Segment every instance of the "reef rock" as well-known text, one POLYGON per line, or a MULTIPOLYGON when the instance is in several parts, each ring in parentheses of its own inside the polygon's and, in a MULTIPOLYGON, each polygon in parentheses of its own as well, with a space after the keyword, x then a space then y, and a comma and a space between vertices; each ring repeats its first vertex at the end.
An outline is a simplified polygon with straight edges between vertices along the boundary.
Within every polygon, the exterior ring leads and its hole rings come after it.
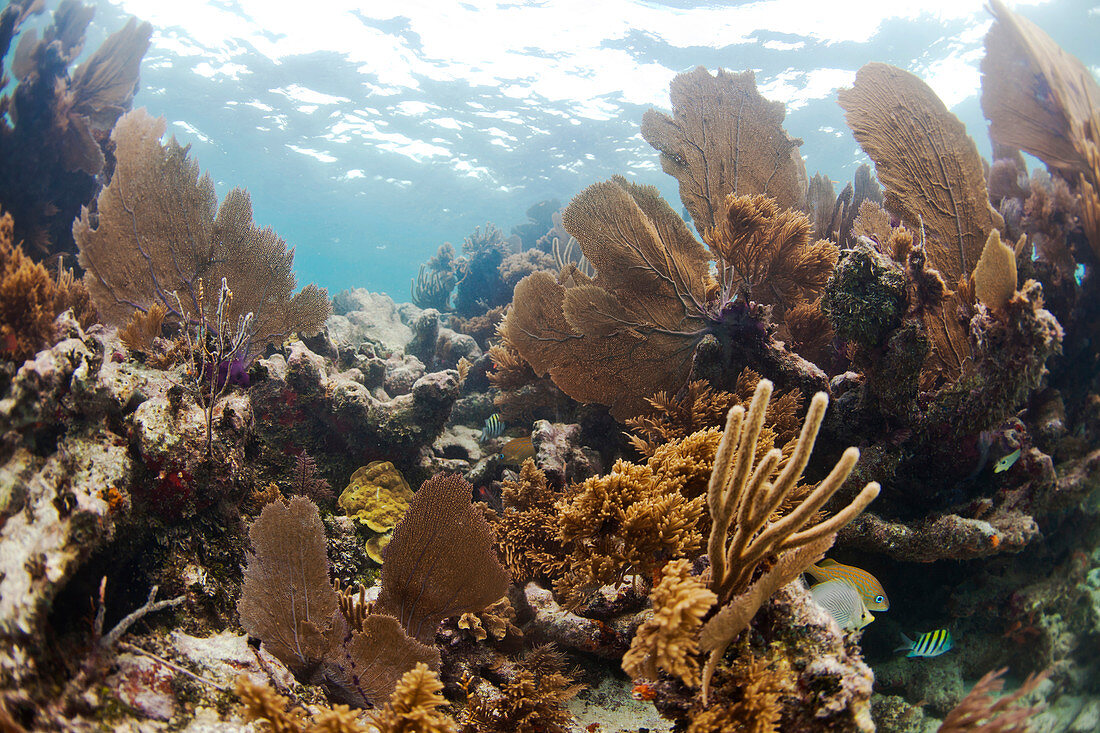
POLYGON ((389 296, 368 291, 362 287, 339 292, 333 299, 333 315, 328 319, 326 326, 330 337, 335 343, 356 346, 366 341, 375 340, 391 351, 402 351, 413 338, 413 331, 402 319, 397 306, 389 296))

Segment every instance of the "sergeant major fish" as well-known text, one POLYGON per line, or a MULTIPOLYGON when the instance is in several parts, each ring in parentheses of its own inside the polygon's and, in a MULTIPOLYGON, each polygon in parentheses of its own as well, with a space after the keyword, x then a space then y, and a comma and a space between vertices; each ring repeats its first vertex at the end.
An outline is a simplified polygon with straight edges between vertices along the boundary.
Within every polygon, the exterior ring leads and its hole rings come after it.
POLYGON ((908 651, 906 657, 933 657, 938 656, 953 648, 953 639, 951 633, 945 629, 938 629, 921 635, 915 641, 908 638, 905 634, 900 634, 904 644, 894 651, 908 651))
POLYGON ((483 442, 499 437, 504 431, 506 426, 499 413, 495 413, 486 419, 480 437, 480 441, 483 442))
POLYGON ((842 580, 854 586, 860 594, 867 609, 874 611, 885 611, 889 609, 890 603, 880 582, 868 572, 856 567, 839 563, 834 560, 826 558, 814 565, 807 568, 805 572, 818 582, 833 580, 842 580))

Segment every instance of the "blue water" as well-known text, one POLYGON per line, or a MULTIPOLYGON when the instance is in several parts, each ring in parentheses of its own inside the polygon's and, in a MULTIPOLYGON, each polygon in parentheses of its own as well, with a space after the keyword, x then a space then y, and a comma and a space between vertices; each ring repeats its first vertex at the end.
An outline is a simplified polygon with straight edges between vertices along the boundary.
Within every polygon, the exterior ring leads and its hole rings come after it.
MULTIPOLYGON (((129 13, 149 21, 156 27, 135 103, 169 119, 169 128, 215 177, 220 196, 236 185, 250 189, 258 223, 273 226, 295 249, 299 283, 315 281, 333 291, 363 286, 406 301, 416 268, 445 240, 458 245, 473 228, 490 220, 508 232, 531 204, 550 197, 566 203, 580 188, 618 173, 655 186, 679 209, 675 180, 661 172, 656 153, 638 135, 642 113, 651 106, 668 109, 668 82, 675 73, 697 66, 754 69, 765 97, 788 104, 787 130, 805 141, 801 149, 809 172, 822 171, 843 185, 863 158, 834 99, 864 62, 881 61, 909 69, 926 80, 965 123, 986 156, 989 148, 978 102, 980 47, 990 20, 980 1, 946 0, 917 4, 796 0, 749 3, 517 0, 506 2, 360 2, 320 0, 307 4, 253 0, 165 3, 161 0, 115 0, 101 6, 86 46, 90 50, 129 13)), ((1011 5, 1095 70, 1100 66, 1100 10, 1085 0, 1011 5)))

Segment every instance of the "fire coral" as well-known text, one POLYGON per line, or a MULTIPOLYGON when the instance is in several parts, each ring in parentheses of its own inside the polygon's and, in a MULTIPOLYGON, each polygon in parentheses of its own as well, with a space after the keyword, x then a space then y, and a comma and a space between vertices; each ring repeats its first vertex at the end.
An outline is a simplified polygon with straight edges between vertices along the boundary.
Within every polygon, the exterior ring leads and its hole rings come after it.
POLYGON ((86 206, 72 228, 93 297, 105 321, 123 326, 135 311, 146 312, 156 302, 167 308, 169 317, 183 323, 216 323, 217 298, 203 298, 204 285, 214 294, 223 277, 234 294, 225 322, 236 325, 246 313, 252 312, 251 334, 236 357, 245 363, 268 343, 275 342, 294 332, 311 335, 319 331, 331 311, 326 291, 311 284, 292 296, 296 283, 292 272, 293 250, 271 229, 254 226, 250 198, 245 189, 233 188, 218 207, 211 176, 198 177, 198 165, 173 138, 164 145, 159 143, 167 124, 139 109, 120 118, 111 137, 116 145, 117 166, 111 182, 99 195, 96 216, 86 206))

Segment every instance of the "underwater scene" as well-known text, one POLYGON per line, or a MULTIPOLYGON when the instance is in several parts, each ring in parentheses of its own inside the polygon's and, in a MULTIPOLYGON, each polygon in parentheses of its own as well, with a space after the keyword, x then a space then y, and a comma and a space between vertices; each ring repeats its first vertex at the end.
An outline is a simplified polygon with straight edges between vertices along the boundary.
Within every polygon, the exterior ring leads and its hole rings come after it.
POLYGON ((929 2, 918 8, 865 3, 516 0, 402 3, 114 0, 9 0, 0 12, 0 731, 496 733, 678 732, 1093 733, 1100 731, 1100 84, 1100 7, 1084 2, 929 2))

